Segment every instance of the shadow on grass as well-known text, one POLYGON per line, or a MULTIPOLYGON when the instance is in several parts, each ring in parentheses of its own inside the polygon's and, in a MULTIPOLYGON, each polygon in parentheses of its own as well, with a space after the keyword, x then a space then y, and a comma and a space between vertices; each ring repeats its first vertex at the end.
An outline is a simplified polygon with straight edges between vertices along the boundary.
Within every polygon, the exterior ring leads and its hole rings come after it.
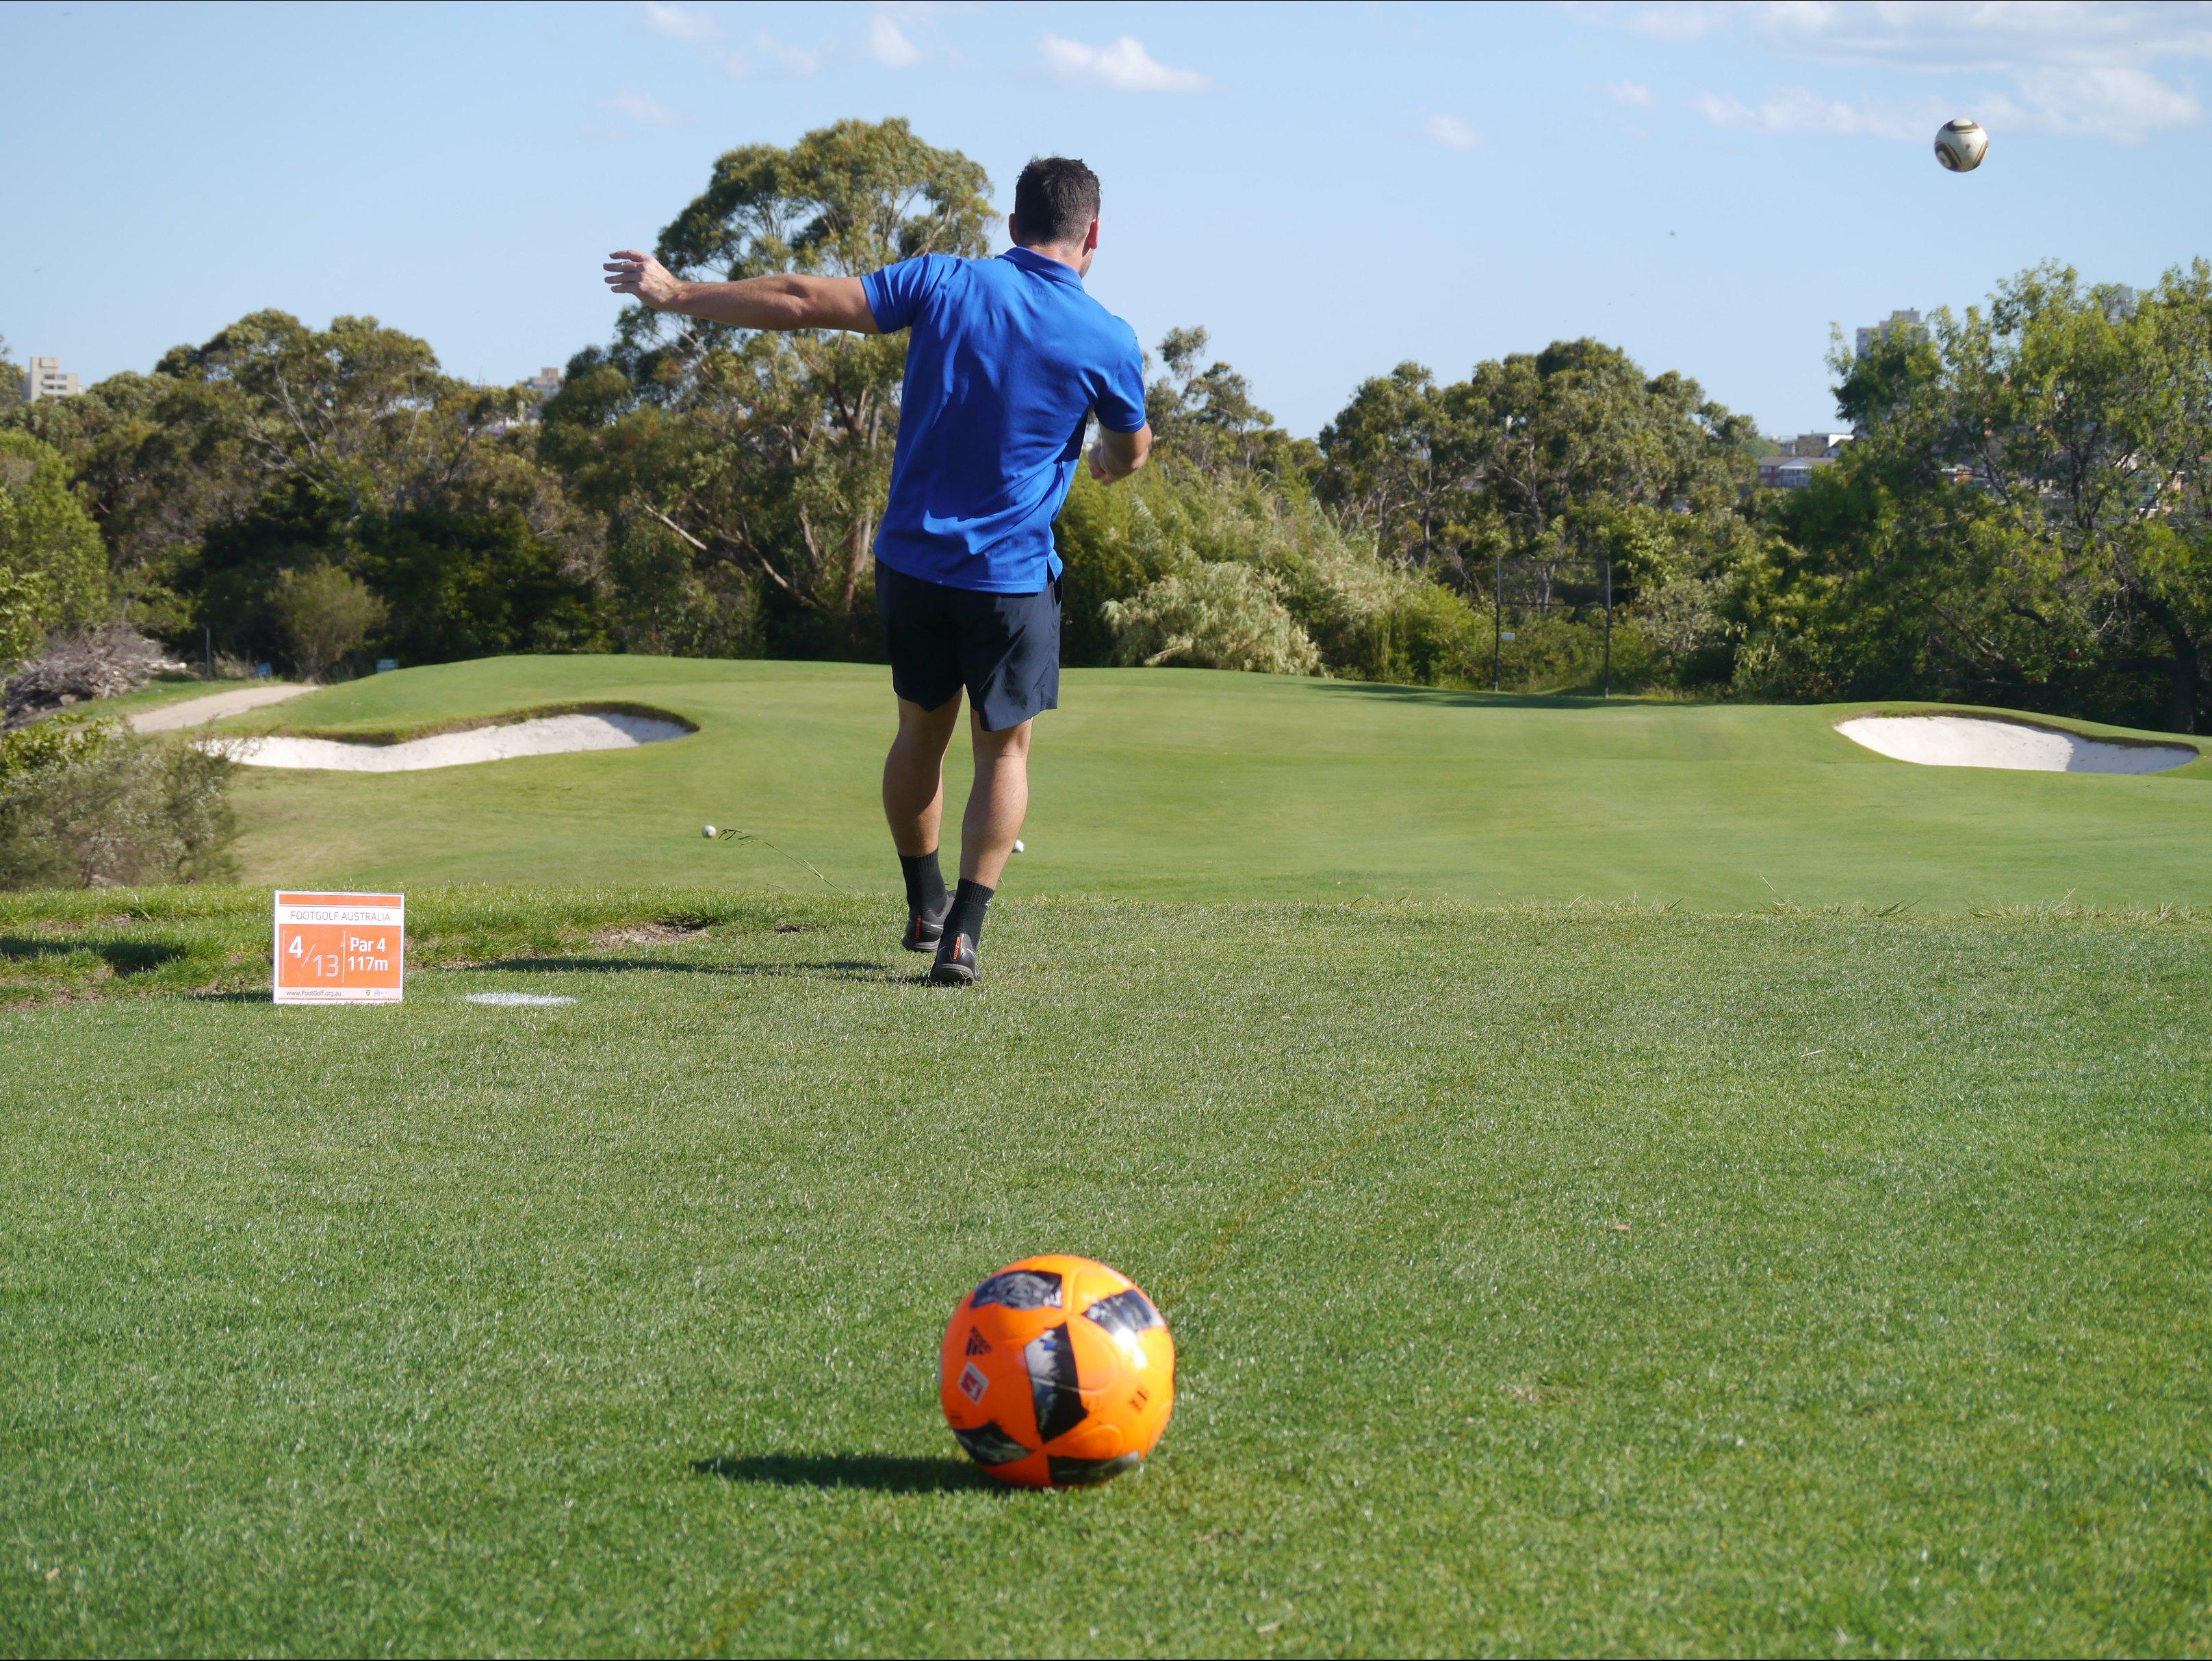
POLYGON ((670 959, 588 957, 570 958, 551 957, 517 958, 470 965, 473 973, 615 973, 635 971, 732 977, 793 977, 901 983, 921 978, 868 960, 844 959, 805 962, 699 963, 670 959))
POLYGON ((1475 689, 1425 687, 1396 684, 1330 680, 1319 684, 1330 694, 1430 704, 1442 707, 1504 709, 1601 709, 1645 702, 1634 693, 1616 692, 1607 700, 1594 684, 1586 691, 1568 691, 1542 694, 1492 692, 1475 689))
POLYGON ((724 1456, 692 1462, 691 1471, 733 1482, 753 1482, 788 1488, 861 1488, 890 1493, 957 1492, 996 1488, 971 1462, 947 1457, 930 1458, 883 1455, 854 1454, 724 1456))
POLYGON ((114 975, 125 977, 149 972, 187 955, 186 948, 172 943, 159 941, 60 940, 17 935, 0 935, 0 963, 30 963, 41 959, 89 954, 102 958, 114 975))

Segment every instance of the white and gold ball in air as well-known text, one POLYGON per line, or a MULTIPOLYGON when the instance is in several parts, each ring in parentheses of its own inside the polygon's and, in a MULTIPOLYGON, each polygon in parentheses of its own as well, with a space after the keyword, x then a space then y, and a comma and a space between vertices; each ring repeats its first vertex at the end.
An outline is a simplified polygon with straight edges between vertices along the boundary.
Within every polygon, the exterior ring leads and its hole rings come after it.
POLYGON ((1947 170, 1961 173, 1972 171, 1981 164, 1988 150, 1988 137, 1985 130, 1972 119, 1960 118, 1947 122, 1939 131, 1935 140, 1935 151, 1937 160, 1947 170))

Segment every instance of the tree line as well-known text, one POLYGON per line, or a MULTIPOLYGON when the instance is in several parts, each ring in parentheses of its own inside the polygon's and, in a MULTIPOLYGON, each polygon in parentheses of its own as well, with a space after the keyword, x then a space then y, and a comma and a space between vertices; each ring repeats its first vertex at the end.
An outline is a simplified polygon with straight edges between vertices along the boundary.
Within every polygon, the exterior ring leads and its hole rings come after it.
MULTIPOLYGON (((1616 685, 1694 695, 1822 699, 1913 697, 2000 703, 2193 731, 2206 714, 2212 622, 2212 270, 2201 259, 2135 297, 2047 265, 2002 283, 1987 303, 1832 360, 1840 412, 1859 436, 1802 490, 1760 490, 1756 428, 1674 370, 1652 374, 1612 345, 1576 339, 1478 364, 1459 381, 1407 362, 1364 383, 1314 441, 1285 434, 1197 327, 1158 342, 1147 399, 1159 463, 1114 492, 1080 478, 1060 521, 1070 663, 1176 663, 1461 685, 1503 684, 1550 691, 1589 684, 1599 626, 1584 609, 1516 618, 1503 647, 1490 610, 1499 561, 1610 567, 1616 685)), ((896 430, 903 338, 763 334, 632 308, 604 343, 574 355, 556 394, 476 386, 444 373, 428 344, 362 317, 317 327, 270 310, 70 398, 0 410, 0 655, 28 654, 41 635, 119 617, 168 642, 327 675, 386 654, 412 663, 516 651, 864 657, 877 652, 870 551, 896 430)), ((732 149, 660 237, 656 254, 680 276, 725 279, 786 269, 855 276, 915 253, 987 254, 996 222, 983 169, 893 121, 838 123, 789 145, 732 149)))

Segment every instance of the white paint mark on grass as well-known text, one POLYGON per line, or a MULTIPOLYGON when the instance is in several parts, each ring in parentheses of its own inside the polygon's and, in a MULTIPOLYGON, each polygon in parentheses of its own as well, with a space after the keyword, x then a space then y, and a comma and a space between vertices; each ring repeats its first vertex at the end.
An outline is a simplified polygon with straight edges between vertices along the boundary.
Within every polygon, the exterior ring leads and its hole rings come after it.
POLYGON ((1993 717, 1948 715, 1861 716, 1838 723, 1837 730, 1852 741, 1889 757, 1923 765, 2136 775, 2170 770, 2197 759, 2199 752, 2194 746, 2094 739, 2060 729, 1993 717))
POLYGON ((577 1001, 572 996, 501 991, 487 991, 466 995, 465 1001, 472 1004, 498 1007, 553 1007, 574 1005, 577 1001))
POLYGON ((678 721, 623 713, 590 713, 543 717, 388 744, 281 736, 211 739, 199 741, 200 747, 248 766, 380 773, 434 769, 526 757, 635 747, 685 736, 694 729, 678 721))

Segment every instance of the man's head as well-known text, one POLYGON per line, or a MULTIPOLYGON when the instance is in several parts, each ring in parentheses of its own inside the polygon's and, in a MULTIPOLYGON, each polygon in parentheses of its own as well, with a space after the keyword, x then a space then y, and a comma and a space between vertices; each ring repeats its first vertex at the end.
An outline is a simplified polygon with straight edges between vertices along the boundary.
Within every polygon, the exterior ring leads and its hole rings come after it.
POLYGON ((1008 222, 1012 240, 1019 246, 1050 252, 1086 274, 1097 249, 1101 194, 1097 176, 1079 159, 1053 157, 1032 159, 1023 169, 1016 183, 1014 210, 1008 222))

